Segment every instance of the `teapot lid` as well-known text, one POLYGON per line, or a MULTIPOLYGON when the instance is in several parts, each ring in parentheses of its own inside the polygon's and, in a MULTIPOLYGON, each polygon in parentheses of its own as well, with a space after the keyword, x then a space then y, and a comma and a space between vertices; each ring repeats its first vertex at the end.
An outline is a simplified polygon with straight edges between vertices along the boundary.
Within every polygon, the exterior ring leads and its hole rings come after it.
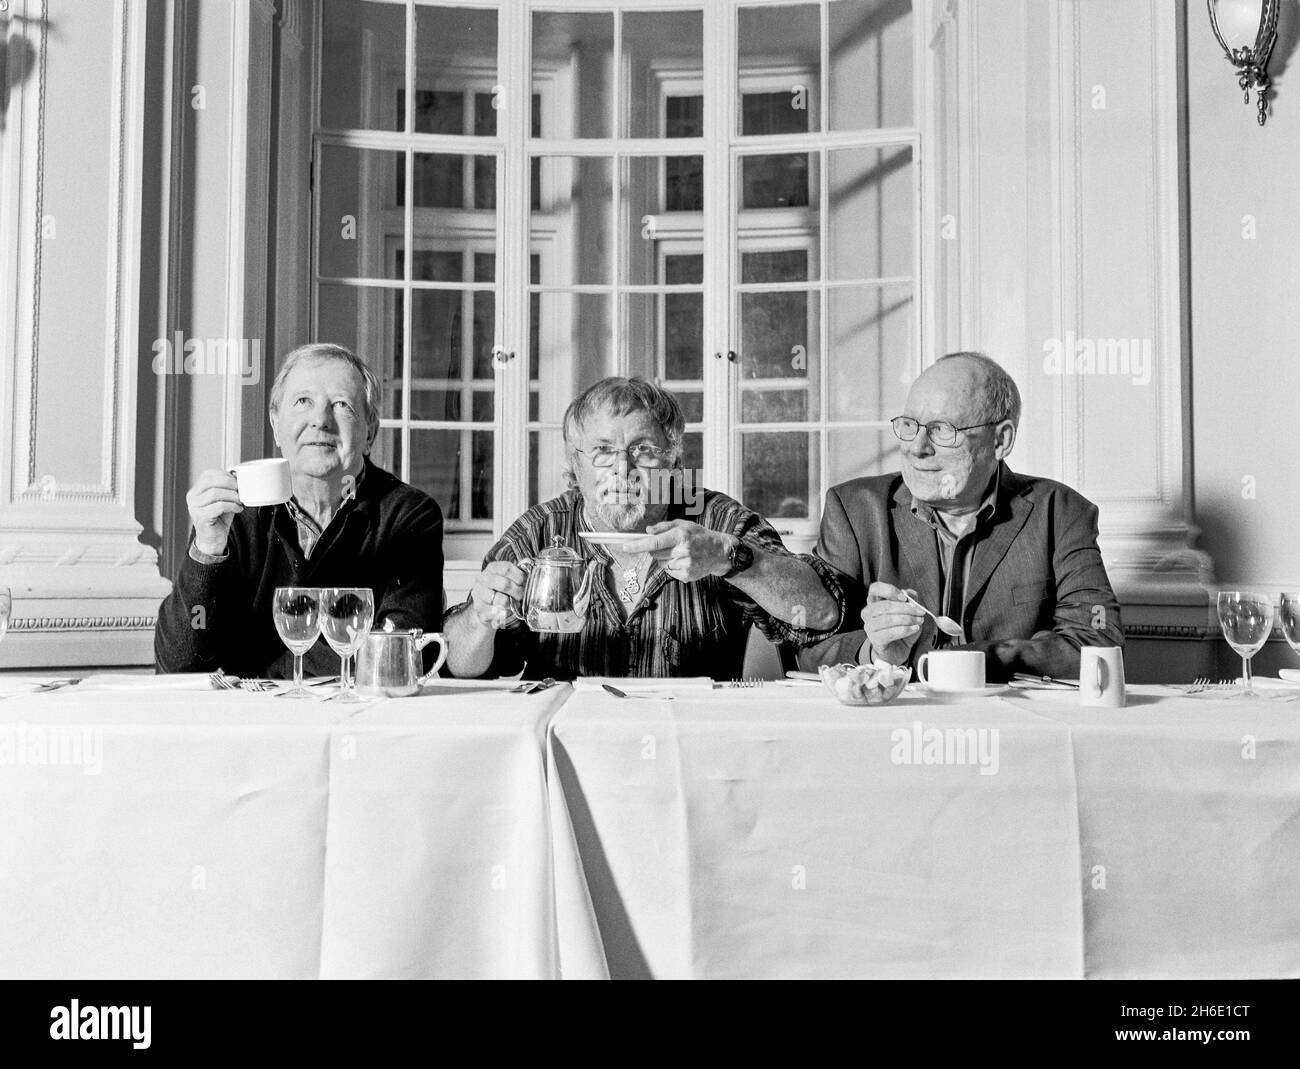
POLYGON ((537 554, 536 560, 550 564, 568 565, 581 562, 582 558, 572 549, 565 545, 563 537, 559 535, 554 535, 551 540, 551 546, 537 554))
POLYGON ((382 627, 373 629, 369 632, 371 635, 390 636, 413 636, 418 637, 423 635, 423 630, 419 628, 410 629, 404 628, 396 628, 391 617, 389 617, 384 620, 382 627))

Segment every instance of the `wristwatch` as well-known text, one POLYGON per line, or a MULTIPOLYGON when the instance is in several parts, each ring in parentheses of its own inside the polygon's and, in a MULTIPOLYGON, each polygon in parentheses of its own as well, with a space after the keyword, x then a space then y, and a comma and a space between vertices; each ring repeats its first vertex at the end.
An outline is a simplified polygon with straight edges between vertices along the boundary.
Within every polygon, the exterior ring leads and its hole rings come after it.
POLYGON ((754 564, 754 554, 752 548, 743 540, 736 538, 728 552, 729 568, 721 578, 729 580, 749 569, 754 564))

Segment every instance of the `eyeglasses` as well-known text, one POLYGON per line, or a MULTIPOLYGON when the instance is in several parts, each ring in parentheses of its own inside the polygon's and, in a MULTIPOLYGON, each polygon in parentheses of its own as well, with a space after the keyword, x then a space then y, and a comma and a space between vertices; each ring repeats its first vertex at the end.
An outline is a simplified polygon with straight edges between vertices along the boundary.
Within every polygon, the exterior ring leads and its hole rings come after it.
POLYGON ((589 450, 575 450, 588 456, 593 466, 603 468, 612 467, 620 455, 627 454, 633 466, 641 468, 656 468, 664 466, 672 454, 670 450, 663 449, 644 442, 631 447, 623 448, 606 445, 596 446, 589 450))
POLYGON ((939 446, 954 446, 957 442, 957 432, 1003 423, 1001 419, 963 427, 956 427, 946 420, 938 420, 923 424, 910 417, 898 416, 890 420, 895 436, 902 441, 913 441, 919 431, 923 426, 932 444, 939 446))

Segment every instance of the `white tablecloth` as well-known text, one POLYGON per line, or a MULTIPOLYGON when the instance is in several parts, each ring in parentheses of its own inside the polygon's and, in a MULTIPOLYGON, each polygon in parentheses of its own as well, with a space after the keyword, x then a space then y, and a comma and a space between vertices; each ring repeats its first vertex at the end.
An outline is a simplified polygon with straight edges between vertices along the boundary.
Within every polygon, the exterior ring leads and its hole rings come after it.
MULTIPOLYGON (((820 692, 767 688, 678 695, 676 701, 622 700, 598 693, 576 693, 552 721, 553 792, 562 793, 570 812, 605 960, 587 964, 596 975, 669 977, 1006 976, 1023 977, 1298 976, 1300 960, 1300 705, 1179 698, 1159 688, 1134 687, 1124 710, 1081 709, 1073 695, 1042 692, 941 703, 908 693, 887 708, 845 708, 820 692), (926 763, 925 740, 955 728, 964 742, 997 741, 997 764, 953 748, 966 762, 926 763)), ((562 952, 570 937, 586 953, 589 925, 586 907, 560 919, 562 952)))
POLYGON ((185 692, 146 679, 138 688, 82 686, 0 699, 0 975, 8 977, 134 977, 553 976, 558 974, 550 817, 545 782, 545 725, 570 688, 524 696, 455 682, 426 689, 421 697, 353 705, 204 690, 185 692))

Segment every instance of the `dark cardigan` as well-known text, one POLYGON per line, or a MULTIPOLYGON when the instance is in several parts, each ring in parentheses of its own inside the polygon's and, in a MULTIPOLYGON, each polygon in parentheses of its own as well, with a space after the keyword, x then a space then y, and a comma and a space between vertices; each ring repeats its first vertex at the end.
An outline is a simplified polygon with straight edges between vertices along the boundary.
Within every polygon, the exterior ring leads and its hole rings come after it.
MULTIPOLYGON (((247 508, 233 518, 225 559, 216 564, 201 564, 186 552, 171 593, 162 603, 155 632, 155 659, 158 673, 224 670, 242 677, 291 677, 292 657, 275 630, 272 614, 273 591, 280 585, 370 587, 374 593, 376 626, 390 618, 396 627, 441 630, 443 611, 443 519, 436 501, 366 460, 356 497, 339 510, 307 559, 299 546, 295 523, 286 505, 247 508)), ((337 675, 341 662, 322 637, 305 656, 305 675, 337 675)), ((431 664, 438 646, 426 646, 426 665, 431 664)))

